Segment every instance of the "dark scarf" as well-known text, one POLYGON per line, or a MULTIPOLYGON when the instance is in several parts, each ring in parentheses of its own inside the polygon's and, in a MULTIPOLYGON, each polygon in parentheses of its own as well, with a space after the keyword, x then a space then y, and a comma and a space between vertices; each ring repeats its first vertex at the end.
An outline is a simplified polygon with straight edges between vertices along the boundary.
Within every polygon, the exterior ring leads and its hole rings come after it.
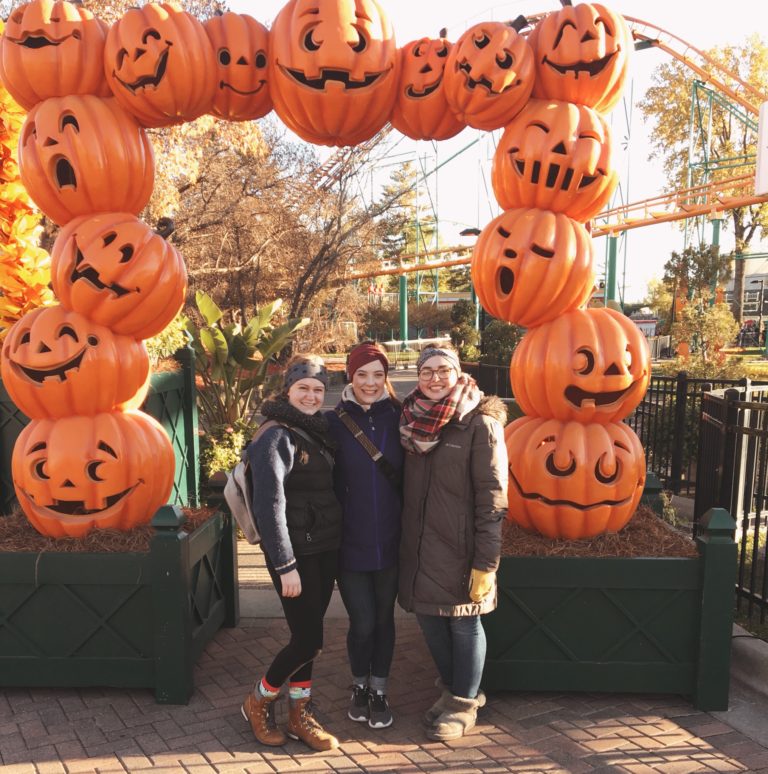
POLYGON ((312 415, 307 415, 290 404, 287 400, 279 398, 273 398, 264 401, 261 406, 261 414, 268 419, 274 420, 290 426, 295 426, 309 433, 319 444, 332 448, 332 444, 327 435, 329 424, 327 417, 319 411, 312 415))

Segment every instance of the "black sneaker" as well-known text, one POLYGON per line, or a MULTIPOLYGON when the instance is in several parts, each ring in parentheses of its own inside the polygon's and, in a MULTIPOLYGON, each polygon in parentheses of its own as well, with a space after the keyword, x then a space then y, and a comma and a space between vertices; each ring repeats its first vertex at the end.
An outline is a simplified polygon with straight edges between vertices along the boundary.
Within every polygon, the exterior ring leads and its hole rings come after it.
POLYGON ((374 729, 379 729, 389 727, 393 722, 393 716, 389 706, 386 694, 374 691, 369 691, 368 708, 369 713, 368 726, 374 729))
POLYGON ((353 685, 348 713, 348 717, 355 722, 367 722, 369 719, 369 689, 365 686, 353 685))

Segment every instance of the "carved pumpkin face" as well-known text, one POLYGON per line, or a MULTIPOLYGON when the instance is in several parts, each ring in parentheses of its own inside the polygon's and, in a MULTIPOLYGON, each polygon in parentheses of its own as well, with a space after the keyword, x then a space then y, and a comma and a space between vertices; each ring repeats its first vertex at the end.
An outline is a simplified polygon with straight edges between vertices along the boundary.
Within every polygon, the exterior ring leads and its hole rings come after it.
POLYGON ((563 213, 576 220, 583 222, 593 217, 607 204, 618 182, 618 174, 612 167, 612 147, 610 130, 599 113, 583 106, 564 102, 536 100, 532 99, 506 129, 494 155, 492 171, 492 184, 497 200, 503 209, 522 207, 537 207, 563 213))
POLYGON ((226 120, 247 120, 260 118, 272 110, 272 100, 267 76, 269 41, 269 32, 264 26, 250 16, 228 12, 211 18, 203 24, 214 50, 217 64, 215 89, 212 113, 226 120))
POLYGON ((520 35, 515 27, 501 22, 484 22, 469 28, 459 39, 450 53, 446 67, 445 92, 449 106, 456 116, 468 125, 481 130, 491 130, 503 127, 520 111, 529 99, 534 83, 534 65, 533 54, 525 38, 520 35))
POLYGON ((103 74, 103 50, 108 26, 82 6, 62 0, 33 0, 18 7, 10 14, 0 41, 0 77, 13 98, 27 111, 39 102, 50 97, 72 94, 93 94, 106 97, 110 93, 103 74))
POLYGON ((640 441, 633 431, 622 423, 600 424, 563 423, 553 419, 524 417, 509 424, 504 430, 509 459, 509 519, 523 527, 551 538, 568 539, 588 538, 607 532, 617 532, 632 518, 642 495, 646 472, 645 458, 640 441))
POLYGON ((390 115, 396 96, 399 66, 399 59, 391 23, 376 0, 289 0, 275 19, 270 36, 270 81, 275 110, 289 128, 306 141, 326 145, 354 145, 370 138, 383 127, 390 115))
POLYGON ((633 45, 631 33, 623 17, 600 4, 583 3, 574 7, 567 1, 561 11, 548 14, 540 21, 529 37, 529 43, 535 52, 536 70, 535 97, 563 100, 585 105, 601 112, 608 112, 620 99, 627 73, 629 58, 633 45))
POLYGON ((413 139, 445 140, 455 135, 465 126, 449 109, 444 90, 444 72, 449 53, 453 44, 443 38, 437 39, 422 38, 407 44, 400 49, 400 76, 395 105, 390 119, 393 126, 403 134, 413 139))
POLYGON ((211 110, 217 73, 213 48, 201 23, 174 2, 149 3, 141 8, 130 8, 110 29, 106 41, 104 64, 107 81, 115 96, 124 108, 136 116, 141 124, 148 127, 161 127, 193 120, 211 110))
POLYGON ((564 215, 537 209, 507 210, 489 223, 480 235, 474 249, 471 270, 473 286, 484 309, 496 318, 530 328, 549 321, 566 312, 586 304, 593 290, 594 280, 592 240, 582 225, 564 215))
POLYGON ((61 417, 73 414, 93 415, 102 411, 136 408, 142 404, 148 389, 150 371, 148 355, 144 344, 130 337, 116 335, 108 328, 95 324, 81 315, 57 305, 34 309, 14 324, 3 343, 1 372, 3 383, 14 402, 27 416, 34 418, 61 417))
POLYGON ((144 223, 128 213, 105 213, 74 219, 60 231, 53 248, 51 265, 53 289, 62 304, 107 327, 118 333, 144 339, 160 333, 176 315, 183 305, 187 288, 187 275, 183 259, 175 247, 153 231, 144 223))
POLYGON ((113 210, 137 213, 143 209, 152 194, 154 179, 154 160, 149 140, 130 115, 125 113, 114 99, 102 99, 89 95, 48 99, 34 107, 28 115, 22 128, 19 146, 19 163, 22 182, 35 202, 46 215, 61 226, 75 216, 113 210))
POLYGON ((574 310, 527 332, 512 358, 510 372, 514 395, 526 415, 551 417, 566 421, 605 423, 616 422, 629 415, 639 404, 648 387, 650 376, 650 361, 648 345, 639 328, 627 316, 608 308, 592 308, 584 310, 574 310))
POLYGON ((82 537, 94 528, 127 530, 149 522, 158 508, 166 502, 172 489, 175 463, 172 445, 162 427, 145 413, 134 411, 101 413, 92 417, 74 416, 53 420, 47 419, 33 420, 17 438, 12 457, 12 474, 18 500, 27 518, 41 534, 53 537, 82 537))

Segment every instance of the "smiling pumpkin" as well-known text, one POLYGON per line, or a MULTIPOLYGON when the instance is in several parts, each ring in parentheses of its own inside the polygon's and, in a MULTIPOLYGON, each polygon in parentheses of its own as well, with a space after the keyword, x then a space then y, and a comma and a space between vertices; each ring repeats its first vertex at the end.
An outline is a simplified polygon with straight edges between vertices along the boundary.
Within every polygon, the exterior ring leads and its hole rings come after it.
POLYGON ((73 416, 55 420, 45 419, 33 420, 21 433, 14 448, 12 460, 13 479, 20 505, 30 522, 41 534, 53 537, 82 537, 93 529, 113 528, 127 530, 150 521, 156 510, 167 500, 172 488, 175 465, 173 449, 163 429, 154 419, 138 411, 101 413, 91 417, 73 416))

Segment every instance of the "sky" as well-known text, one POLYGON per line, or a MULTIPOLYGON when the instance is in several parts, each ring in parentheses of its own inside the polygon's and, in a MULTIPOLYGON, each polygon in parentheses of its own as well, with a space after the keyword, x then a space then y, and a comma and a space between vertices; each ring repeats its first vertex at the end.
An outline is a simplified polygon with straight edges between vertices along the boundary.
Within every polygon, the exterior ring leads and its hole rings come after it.
MULTIPOLYGON (((414 142, 396 135, 395 146, 382 163, 382 175, 407 158, 429 172, 442 165, 420 192, 420 201, 426 212, 437 211, 442 244, 454 245, 473 241, 457 234, 466 226, 481 228, 499 212, 490 187, 491 160, 498 134, 465 129, 456 137, 441 143, 414 142)), ((679 37, 698 49, 740 44, 756 30, 768 41, 768 9, 756 0, 730 0, 726 5, 709 0, 617 0, 603 4, 633 18, 646 21, 679 37)), ((637 104, 649 86, 653 69, 671 58, 659 50, 634 51, 624 104, 617 107, 610 118, 616 145, 627 144, 617 159, 624 201, 633 202, 662 194, 665 183, 659 160, 649 161, 648 127, 644 126, 637 104)), ((447 27, 448 39, 455 40, 471 25, 486 19, 505 20, 560 8, 556 0, 516 0, 509 2, 446 0, 378 0, 393 22, 398 45, 423 36, 435 37, 441 27, 447 27)), ((627 303, 644 299, 650 278, 660 278, 671 252, 684 249, 683 232, 675 225, 660 224, 628 231, 620 243, 618 275, 627 303)), ((252 15, 268 27, 283 4, 277 0, 230 0, 231 10, 252 15)), ((733 248, 733 241, 725 220, 720 242, 724 252, 733 248)), ((595 241, 597 261, 601 269, 605 258, 606 239, 600 238, 595 241)), ((748 272, 768 273, 768 260, 749 261, 748 272)), ((768 245, 752 245, 753 251, 768 251, 768 245)))

